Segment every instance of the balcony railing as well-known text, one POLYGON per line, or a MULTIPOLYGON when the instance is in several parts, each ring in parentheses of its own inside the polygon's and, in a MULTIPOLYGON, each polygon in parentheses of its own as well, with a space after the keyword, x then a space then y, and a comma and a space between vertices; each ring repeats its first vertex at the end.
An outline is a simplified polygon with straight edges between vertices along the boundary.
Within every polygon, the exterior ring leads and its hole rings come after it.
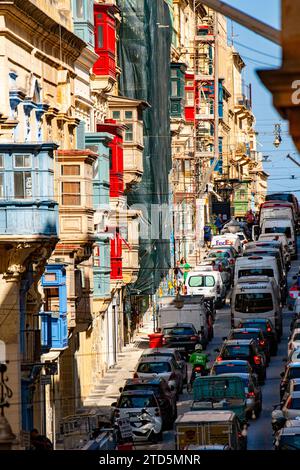
POLYGON ((249 110, 251 110, 252 106, 251 99, 246 96, 245 94, 240 94, 242 95, 237 95, 236 100, 236 105, 243 106, 249 110))

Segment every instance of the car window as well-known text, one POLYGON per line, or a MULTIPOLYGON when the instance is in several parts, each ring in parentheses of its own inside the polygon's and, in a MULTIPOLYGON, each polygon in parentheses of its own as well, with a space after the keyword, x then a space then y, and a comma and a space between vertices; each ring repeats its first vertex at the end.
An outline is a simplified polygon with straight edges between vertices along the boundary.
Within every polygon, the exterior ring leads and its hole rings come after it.
POLYGON ((214 276, 207 276, 200 275, 196 276, 192 276, 190 277, 188 282, 190 287, 212 287, 215 285, 215 281, 214 276))
POLYGON ((299 378, 300 378, 300 367, 290 367, 288 371, 288 375, 287 373, 288 379, 299 378))
POLYGON ((247 269, 242 269, 238 271, 238 278, 244 277, 247 276, 261 276, 274 277, 274 273, 273 269, 267 268, 249 268, 247 269))
POLYGON ((292 341, 300 341, 300 333, 295 333, 292 338, 292 341))
POLYGON ((248 373, 249 371, 247 366, 245 365, 230 364, 226 364, 224 365, 215 365, 214 368, 213 368, 216 375, 227 373, 248 373))
POLYGON ((251 332, 248 331, 244 332, 233 332, 232 336, 231 334, 231 339, 252 339, 259 340, 259 334, 256 332, 251 332))
POLYGON ((156 401, 153 395, 140 395, 136 396, 134 395, 132 396, 121 396, 120 400, 118 404, 118 408, 137 408, 152 407, 156 407, 157 405, 156 401))
POLYGON ((249 346, 247 345, 226 345, 222 351, 222 357, 226 358, 227 357, 244 356, 248 357, 249 355, 249 346))
POLYGON ((172 327, 168 328, 164 328, 164 334, 167 335, 194 335, 195 333, 196 332, 192 329, 194 328, 186 327, 172 327))
POLYGON ((159 386, 157 385, 145 383, 141 384, 142 383, 137 383, 135 384, 129 384, 124 386, 124 391, 133 390, 146 390, 153 391, 156 396, 160 395, 159 394, 159 386))
POLYGON ((290 404, 289 408, 292 409, 300 409, 300 398, 293 398, 290 400, 290 404))
POLYGON ((157 373, 155 374, 170 372, 171 370, 171 366, 169 362, 144 362, 146 363, 141 362, 138 366, 138 367, 137 371, 141 373, 157 373))
POLYGON ((257 292, 259 293, 247 293, 237 294, 235 300, 235 310, 238 312, 252 313, 265 312, 269 311, 273 309, 273 302, 271 293, 263 293, 257 292))

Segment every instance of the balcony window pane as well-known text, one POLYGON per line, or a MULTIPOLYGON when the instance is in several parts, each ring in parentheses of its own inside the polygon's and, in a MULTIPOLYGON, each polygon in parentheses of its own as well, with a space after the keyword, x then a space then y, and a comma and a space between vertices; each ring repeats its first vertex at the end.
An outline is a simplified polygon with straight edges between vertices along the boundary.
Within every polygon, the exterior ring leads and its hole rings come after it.
POLYGON ((194 106, 194 92, 187 92, 186 95, 186 101, 187 99, 186 104, 188 106, 194 106))
POLYGON ((177 80, 173 80, 171 83, 171 93, 172 97, 177 97, 178 95, 178 84, 177 80))
POLYGON ((14 160, 14 166, 17 168, 30 168, 31 166, 31 156, 29 155, 15 155, 14 160))
POLYGON ((4 166, 4 156, 2 155, 0 155, 0 167, 3 168, 4 166))
POLYGON ((126 124, 128 128, 128 129, 125 130, 125 141, 128 142, 133 141, 133 124, 126 124))
POLYGON ((77 18, 82 18, 84 17, 83 10, 83 0, 76 0, 76 14, 77 18))
POLYGON ((66 182, 62 183, 62 204, 65 205, 80 205, 81 203, 80 186, 80 182, 66 182))
POLYGON ((66 175, 76 175, 74 176, 80 175, 80 165, 62 165, 61 170, 61 174, 65 176, 66 175))
POLYGON ((131 111, 125 111, 125 119, 127 119, 131 120, 133 117, 133 112, 131 111))
POLYGON ((29 172, 15 172, 14 175, 14 194, 15 198, 20 199, 31 198, 32 196, 32 180, 31 173, 29 172))
POLYGON ((118 120, 120 120, 120 111, 113 111, 112 113, 113 119, 118 120))
POLYGON ((44 276, 44 280, 47 282, 55 282, 56 280, 56 274, 54 273, 45 273, 44 276))
POLYGON ((177 78, 177 70, 176 69, 172 69, 171 72, 171 78, 177 78))
POLYGON ((44 294, 45 304, 44 308, 46 312, 58 312, 59 310, 59 288, 53 287, 44 287, 44 294))
POLYGON ((97 31, 98 31, 97 35, 98 39, 98 46, 99 48, 103 48, 103 26, 99 25, 97 31))
POLYGON ((0 173, 0 199, 3 199, 4 197, 4 174, 2 173, 0 173))

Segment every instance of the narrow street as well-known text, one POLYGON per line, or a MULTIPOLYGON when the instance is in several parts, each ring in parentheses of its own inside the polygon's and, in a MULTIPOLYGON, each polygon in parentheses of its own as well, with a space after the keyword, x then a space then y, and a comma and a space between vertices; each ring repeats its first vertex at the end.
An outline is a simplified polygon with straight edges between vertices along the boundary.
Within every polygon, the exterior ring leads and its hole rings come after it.
MULTIPOLYGON (((292 312, 285 308, 283 311, 283 336, 278 348, 278 354, 272 357, 270 364, 267 370, 267 379, 265 384, 262 388, 263 398, 263 409, 260 417, 256 420, 251 420, 248 430, 248 450, 273 450, 273 440, 271 422, 271 415, 274 405, 279 403, 279 394, 280 374, 283 370, 284 364, 283 359, 287 354, 287 341, 289 334, 289 329, 292 316, 292 312)), ((218 311, 214 328, 214 338, 208 346, 207 352, 210 353, 211 365, 216 355, 215 349, 219 347, 223 341, 223 337, 227 336, 230 329, 230 316, 229 299, 228 297, 226 307, 218 311)), ((136 449, 145 449, 170 450, 174 449, 174 431, 165 431, 162 443, 155 445, 137 445, 136 449)), ((178 415, 189 411, 191 403, 191 396, 184 388, 184 393, 181 395, 177 405, 178 411, 178 415)), ((297 260, 292 262, 291 268, 288 274, 288 284, 292 284, 292 278, 298 271, 299 261, 297 260)))

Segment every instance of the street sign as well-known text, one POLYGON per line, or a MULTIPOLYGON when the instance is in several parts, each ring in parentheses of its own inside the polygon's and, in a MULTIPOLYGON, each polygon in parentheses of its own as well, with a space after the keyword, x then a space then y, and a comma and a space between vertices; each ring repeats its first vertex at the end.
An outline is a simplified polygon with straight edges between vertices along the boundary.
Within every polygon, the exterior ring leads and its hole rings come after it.
POLYGON ((132 439, 133 437, 132 428, 131 428, 129 420, 125 418, 126 419, 120 419, 119 418, 118 423, 120 434, 122 439, 132 439))
POLYGON ((41 375, 41 385, 51 385, 51 375, 41 375))

